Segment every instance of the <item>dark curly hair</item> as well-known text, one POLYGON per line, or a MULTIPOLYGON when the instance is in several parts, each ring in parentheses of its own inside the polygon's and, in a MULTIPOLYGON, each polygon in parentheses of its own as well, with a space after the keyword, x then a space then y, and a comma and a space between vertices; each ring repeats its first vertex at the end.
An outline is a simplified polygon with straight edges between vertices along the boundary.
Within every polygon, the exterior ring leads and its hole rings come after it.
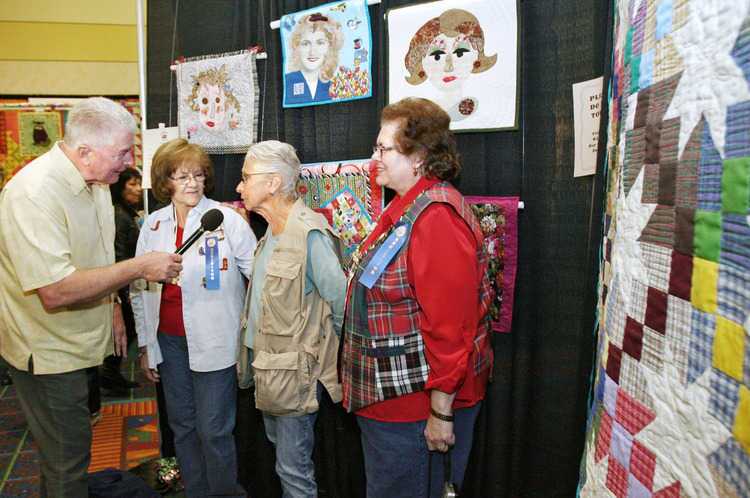
POLYGON ((420 98, 405 98, 384 108, 381 115, 381 124, 389 122, 396 122, 400 124, 395 139, 399 152, 407 156, 416 153, 421 156, 422 162, 419 170, 422 175, 428 178, 448 181, 457 177, 461 170, 460 160, 453 134, 449 131, 450 118, 446 112, 438 105, 428 99, 420 98))

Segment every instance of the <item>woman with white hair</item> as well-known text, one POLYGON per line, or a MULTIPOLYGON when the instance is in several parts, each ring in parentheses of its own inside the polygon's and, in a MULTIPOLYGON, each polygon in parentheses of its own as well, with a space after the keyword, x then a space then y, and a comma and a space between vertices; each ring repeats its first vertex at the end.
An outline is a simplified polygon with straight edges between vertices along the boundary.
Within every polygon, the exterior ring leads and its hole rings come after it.
MULTIPOLYGON (((336 364, 338 340, 342 323, 346 281, 340 263, 335 236, 324 217, 308 208, 296 195, 296 184, 300 170, 300 162, 292 146, 278 141, 266 141, 250 146, 242 170, 242 179, 237 188, 247 209, 260 214, 268 223, 267 231, 257 245, 251 284, 246 302, 244 343, 252 352, 257 408, 263 412, 266 435, 276 448, 276 470, 281 480, 284 497, 316 497, 317 492, 312 455, 314 440, 314 428, 321 391, 325 388, 335 403, 341 400, 341 388, 337 379, 336 364)), ((248 387, 249 383, 241 379, 240 387, 248 387)), ((240 362, 240 366, 247 368, 247 362, 240 362)))

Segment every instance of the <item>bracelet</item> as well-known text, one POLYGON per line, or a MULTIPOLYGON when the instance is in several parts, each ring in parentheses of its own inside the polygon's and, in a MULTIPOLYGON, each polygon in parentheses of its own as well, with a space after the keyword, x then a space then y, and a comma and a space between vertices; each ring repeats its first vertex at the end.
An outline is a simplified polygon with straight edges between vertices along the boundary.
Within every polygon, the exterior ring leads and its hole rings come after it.
POLYGON ((147 354, 147 349, 145 348, 140 348, 137 355, 138 359, 142 358, 143 356, 147 354))
POLYGON ((454 420, 454 416, 452 415, 447 415, 440 413, 436 411, 431 407, 430 410, 431 415, 440 420, 448 422, 453 422, 454 420))

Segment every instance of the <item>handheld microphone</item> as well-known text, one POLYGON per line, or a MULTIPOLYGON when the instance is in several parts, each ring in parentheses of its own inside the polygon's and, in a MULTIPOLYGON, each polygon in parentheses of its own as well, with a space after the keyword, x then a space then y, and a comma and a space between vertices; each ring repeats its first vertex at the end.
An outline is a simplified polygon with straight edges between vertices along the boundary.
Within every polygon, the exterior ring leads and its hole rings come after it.
POLYGON ((223 221, 224 215, 219 209, 214 208, 207 211, 202 217, 200 222, 200 226, 174 253, 181 255, 185 253, 189 248, 193 244, 199 239, 204 232, 216 230, 220 226, 223 221))

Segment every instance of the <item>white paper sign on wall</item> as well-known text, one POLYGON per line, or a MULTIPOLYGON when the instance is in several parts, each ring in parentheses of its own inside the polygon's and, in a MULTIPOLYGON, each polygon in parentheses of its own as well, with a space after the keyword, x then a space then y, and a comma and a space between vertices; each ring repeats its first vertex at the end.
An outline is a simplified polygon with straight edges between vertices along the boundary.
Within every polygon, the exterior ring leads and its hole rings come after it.
POLYGON ((574 144, 575 148, 574 159, 574 177, 596 174, 598 143, 602 104, 602 88, 603 78, 599 77, 591 80, 573 84, 574 126, 574 144))
POLYGON ((178 127, 165 127, 163 123, 160 123, 158 128, 144 130, 142 138, 143 140, 143 172, 142 187, 145 189, 151 189, 151 176, 150 172, 153 156, 160 145, 170 140, 178 138, 178 127))

